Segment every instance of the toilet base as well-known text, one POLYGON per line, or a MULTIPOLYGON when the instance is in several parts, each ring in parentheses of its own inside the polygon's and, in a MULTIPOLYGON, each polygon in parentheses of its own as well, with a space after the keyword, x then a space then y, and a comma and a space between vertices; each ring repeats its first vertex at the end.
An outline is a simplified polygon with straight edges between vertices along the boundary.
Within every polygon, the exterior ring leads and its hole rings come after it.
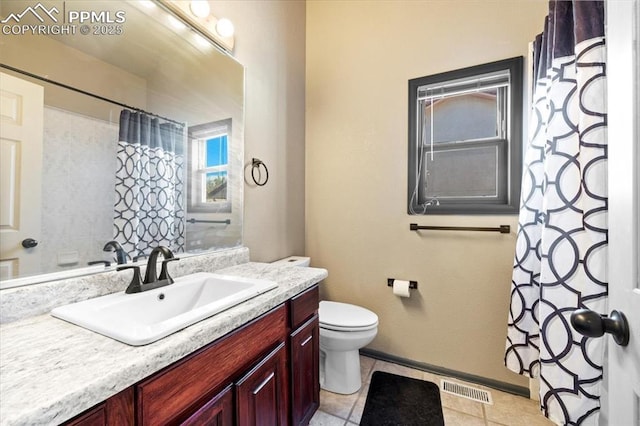
POLYGON ((322 351, 321 361, 321 388, 330 392, 341 394, 352 394, 359 391, 362 385, 361 377, 359 351, 358 350, 346 351, 322 351))

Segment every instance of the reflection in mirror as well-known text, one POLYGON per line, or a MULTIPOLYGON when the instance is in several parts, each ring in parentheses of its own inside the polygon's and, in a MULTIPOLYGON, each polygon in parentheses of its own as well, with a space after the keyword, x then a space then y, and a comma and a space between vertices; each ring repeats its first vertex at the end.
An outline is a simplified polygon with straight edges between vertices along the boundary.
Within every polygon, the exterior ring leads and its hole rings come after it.
POLYGON ((71 11, 93 11, 104 16, 125 18, 118 24, 91 23, 89 34, 73 31, 44 33, 25 30, 24 24, 41 24, 35 14, 26 13, 33 1, 1 2, 2 26, 10 25, 9 35, 3 30, 0 53, 2 97, 2 182, 0 288, 59 277, 41 274, 103 271, 107 262, 111 265, 143 259, 154 246, 165 245, 177 253, 195 253, 238 246, 242 237, 242 185, 244 70, 241 64, 154 2, 100 1, 78 1, 71 2, 43 1, 39 4, 58 20, 45 21, 45 27, 56 22, 67 22, 71 11))

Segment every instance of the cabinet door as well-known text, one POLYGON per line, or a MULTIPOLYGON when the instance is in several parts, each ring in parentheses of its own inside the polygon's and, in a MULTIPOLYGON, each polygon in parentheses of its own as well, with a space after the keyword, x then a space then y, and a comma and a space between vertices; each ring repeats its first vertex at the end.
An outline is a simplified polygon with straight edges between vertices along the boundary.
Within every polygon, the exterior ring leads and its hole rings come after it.
POLYGON ((319 327, 318 316, 316 315, 291 334, 291 364, 291 369, 292 425, 307 425, 313 415, 319 406, 319 327))
POLYGON ((230 385, 219 393, 185 421, 181 423, 181 426, 233 426, 233 399, 232 386, 230 385))
POLYGON ((242 426, 271 426, 287 424, 288 402, 288 375, 286 365, 286 348, 283 342, 242 378, 236 383, 236 403, 237 425, 242 426))

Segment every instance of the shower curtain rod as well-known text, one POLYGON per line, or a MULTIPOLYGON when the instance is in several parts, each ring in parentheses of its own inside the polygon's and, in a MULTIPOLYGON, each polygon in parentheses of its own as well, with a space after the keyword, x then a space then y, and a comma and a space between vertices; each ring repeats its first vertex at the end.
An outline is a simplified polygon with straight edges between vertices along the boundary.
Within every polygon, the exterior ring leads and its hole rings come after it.
POLYGON ((76 92, 82 94, 113 104, 132 110, 156 117, 175 124, 185 127, 185 124, 157 114, 151 113, 142 109, 135 107, 98 95, 52 80, 5 64, 0 63, 0 67, 4 68, 17 73, 42 81, 56 85, 76 92))

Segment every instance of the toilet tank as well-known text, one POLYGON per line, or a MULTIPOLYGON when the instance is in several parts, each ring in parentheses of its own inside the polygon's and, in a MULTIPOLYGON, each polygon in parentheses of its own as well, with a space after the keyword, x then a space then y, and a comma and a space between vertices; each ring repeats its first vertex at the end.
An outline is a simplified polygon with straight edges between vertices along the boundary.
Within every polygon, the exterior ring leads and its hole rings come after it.
POLYGON ((293 266, 310 267, 310 257, 294 256, 289 257, 285 258, 272 262, 272 264, 281 266, 288 265, 293 266))

